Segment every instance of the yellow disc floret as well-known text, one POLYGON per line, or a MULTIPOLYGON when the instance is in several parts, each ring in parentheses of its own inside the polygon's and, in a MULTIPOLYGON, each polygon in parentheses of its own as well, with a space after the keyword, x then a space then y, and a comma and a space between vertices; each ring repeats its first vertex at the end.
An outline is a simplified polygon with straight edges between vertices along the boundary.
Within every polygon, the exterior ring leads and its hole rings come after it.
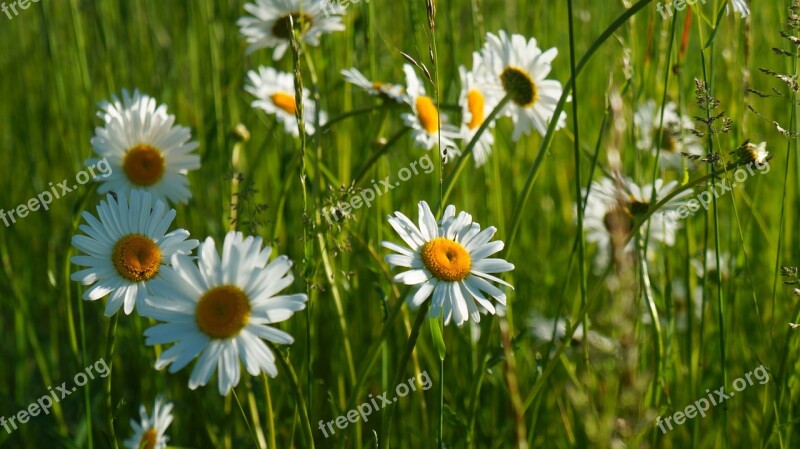
POLYGON ((425 244, 420 251, 423 262, 426 268, 437 278, 443 281, 454 282, 462 280, 469 275, 471 267, 471 259, 470 255, 464 247, 458 242, 444 238, 434 238, 425 244))
POLYGON ((127 177, 133 184, 143 187, 148 187, 158 182, 164 174, 165 170, 165 161, 160 150, 147 144, 139 144, 129 149, 125 154, 122 166, 127 177))
POLYGON ((419 96, 416 100, 416 104, 417 112, 420 124, 428 133, 432 134, 439 131, 439 117, 437 109, 430 97, 424 96, 419 96))
POLYGON ((196 312, 196 319, 199 329, 213 339, 226 339, 236 336, 248 324, 251 311, 249 298, 240 288, 230 285, 223 285, 207 291, 198 302, 196 312))
POLYGON ((158 272, 161 262, 161 251, 155 242, 151 239, 145 236, 138 234, 131 234, 122 238, 117 242, 112 251, 112 261, 118 273, 124 278, 130 281, 135 282, 146 281, 154 277, 158 272))

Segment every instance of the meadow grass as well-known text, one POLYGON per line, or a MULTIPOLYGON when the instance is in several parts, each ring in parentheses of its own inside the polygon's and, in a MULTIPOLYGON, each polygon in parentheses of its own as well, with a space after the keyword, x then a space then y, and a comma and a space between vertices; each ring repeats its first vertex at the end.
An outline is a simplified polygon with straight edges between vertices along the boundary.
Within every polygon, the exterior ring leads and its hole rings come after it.
POLYGON ((798 61, 769 49, 797 50, 785 37, 790 1, 753 2, 748 19, 724 14, 724 1, 710 0, 663 20, 654 1, 459 0, 436 2, 434 17, 425 1, 352 3, 345 14, 346 31, 323 36, 321 45, 273 62, 270 49, 247 55, 235 21, 244 14, 243 1, 40 1, 10 20, 0 14, 0 124, 2 209, 9 210, 83 169, 98 120, 96 104, 125 88, 138 88, 163 102, 199 143, 202 168, 189 173, 193 200, 177 207, 175 226, 219 242, 231 225, 231 198, 236 198, 237 229, 262 238, 295 261, 293 291, 309 293, 308 308, 280 326, 295 337, 294 345, 279 348, 278 378, 243 376, 233 395, 221 397, 213 384, 189 391, 187 368, 174 374, 152 369, 162 347, 144 346, 143 331, 153 323, 137 315, 104 317, 102 303, 81 301, 84 287, 70 280, 72 245, 82 210, 93 211, 101 198, 90 183, 0 231, 0 327, 8 338, 0 351, 0 415, 10 417, 102 357, 114 369, 108 378, 94 380, 10 434, 0 429, 0 447, 108 448, 128 437, 140 403, 149 407, 159 394, 176 404, 169 445, 182 448, 298 447, 341 448, 675 447, 797 447, 798 339, 788 324, 800 321, 797 299, 781 277, 781 266, 799 265, 800 175, 797 138, 779 134, 773 120, 790 133, 799 128, 795 91, 759 67, 796 77, 798 61), (560 50, 549 77, 565 85, 577 74, 571 102, 563 102, 568 128, 512 141, 510 120, 498 121, 492 157, 479 169, 470 157, 443 165, 431 151, 437 169, 401 184, 350 219, 328 225, 321 209, 339 200, 341 185, 368 187, 426 154, 413 146, 399 119, 405 108, 378 102, 342 80, 339 70, 355 66, 374 79, 403 83, 404 54, 428 67, 438 84, 434 94, 451 120, 458 120, 458 70, 484 42, 485 33, 502 30, 537 38, 540 47, 560 50), (728 155, 746 139, 768 142, 771 171, 714 200, 711 208, 681 222, 675 246, 647 249, 648 228, 635 237, 636 262, 620 273, 592 269, 597 246, 586 242, 576 212, 589 183, 615 171, 613 157, 619 156, 621 172, 645 186, 662 176, 702 190, 710 165, 685 173, 660 169, 650 152, 635 149, 633 110, 650 99, 675 101, 686 115, 706 117, 723 112, 734 121, 731 131, 703 141, 706 150, 728 155), (483 226, 495 226, 506 247, 499 255, 517 267, 503 278, 513 284, 505 317, 485 315, 479 325, 437 325, 403 302, 409 287, 390 282, 396 272, 385 263, 381 240, 399 241, 385 217, 398 210, 415 220, 419 200, 467 211, 483 226), (274 117, 253 109, 243 88, 246 72, 261 64, 294 73, 333 120, 322 132, 298 139, 284 132, 274 117), (317 426, 425 371, 434 383, 326 439, 317 426), (770 382, 752 385, 700 416, 663 434, 656 423, 724 386, 764 364, 770 382), (535 316, 568 318, 566 337, 549 342, 537 337, 535 316), (700 278, 690 259, 702 260, 707 251, 731 254, 734 264, 700 278), (722 105, 711 112, 697 107, 695 79, 703 81, 722 105), (614 349, 598 349, 591 335, 605 336, 614 349), (240 123, 250 132, 246 142, 233 131, 240 123), (694 300, 702 301, 700 315, 693 314, 694 300))

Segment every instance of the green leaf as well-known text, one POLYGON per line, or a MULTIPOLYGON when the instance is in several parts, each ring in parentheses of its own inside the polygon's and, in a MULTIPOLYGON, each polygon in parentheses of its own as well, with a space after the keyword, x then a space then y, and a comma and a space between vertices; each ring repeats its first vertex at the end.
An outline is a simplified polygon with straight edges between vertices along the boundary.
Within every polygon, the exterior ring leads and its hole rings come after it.
POLYGON ((430 327, 431 334, 433 339, 433 343, 435 347, 440 359, 444 361, 446 354, 446 349, 440 324, 439 317, 429 319, 430 327))

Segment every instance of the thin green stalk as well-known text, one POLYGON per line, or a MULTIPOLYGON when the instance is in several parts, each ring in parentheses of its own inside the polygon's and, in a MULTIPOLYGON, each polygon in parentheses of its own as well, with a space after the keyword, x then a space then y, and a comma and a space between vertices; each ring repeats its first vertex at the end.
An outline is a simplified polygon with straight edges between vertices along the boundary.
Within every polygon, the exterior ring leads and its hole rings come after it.
POLYGON ((659 381, 663 367, 663 362, 665 358, 665 349, 662 329, 659 316, 652 291, 645 249, 645 244, 641 241, 641 237, 636 237, 636 245, 639 256, 640 271, 642 286, 642 292, 645 297, 649 315, 653 325, 653 332, 656 343, 655 368, 653 387, 653 393, 654 399, 659 385, 659 381))
MULTIPOLYGON (((718 203, 716 193, 712 197, 712 206, 714 218, 714 239, 715 249, 717 282, 718 318, 720 353, 720 361, 723 378, 723 385, 727 385, 728 374, 727 371, 727 356, 725 336, 725 304, 723 300, 722 287, 722 273, 720 261, 720 242, 719 219, 718 203)), ((714 143, 713 138, 714 134, 711 123, 711 109, 705 108, 708 127, 708 155, 714 154, 714 143)), ((713 87, 708 78, 714 79, 712 74, 710 77, 706 70, 706 64, 705 53, 701 50, 701 57, 704 82, 709 95, 713 95, 713 87)), ((723 448, 728 448, 728 407, 723 407, 722 415, 723 417, 723 428, 722 433, 723 448)), ((710 51, 712 60, 710 65, 712 70, 714 65, 713 61, 714 51, 713 42, 710 42, 710 51)), ((712 175, 715 174, 715 167, 711 164, 711 169, 712 175)))
POLYGON ((269 379, 266 373, 262 373, 262 378, 264 382, 266 409, 267 436, 268 440, 268 449, 277 449, 274 416, 270 388, 269 383, 269 379))
POLYGON ((356 117, 360 115, 368 114, 374 111, 389 109, 393 109, 401 107, 402 105, 395 102, 385 101, 376 105, 350 111, 347 112, 332 118, 319 128, 320 134, 324 134, 330 131, 333 126, 339 122, 349 118, 356 117))
MULTIPOLYGON (((585 306, 587 283, 585 271, 585 263, 584 218, 581 189, 582 189, 581 174, 581 154, 578 115, 579 107, 579 99, 577 87, 577 78, 575 74, 575 53, 573 11, 573 0, 567 2, 570 55, 570 70, 572 82, 573 102, 573 119, 574 137, 573 141, 575 164, 575 174, 574 179, 576 192, 578 235, 579 287, 580 292, 581 306, 585 306)), ((584 364, 589 365, 588 345, 584 345, 584 364)), ((583 323, 583 331, 586 336, 589 328, 588 318, 584 316, 583 323)))
MULTIPOLYGON (((246 384, 248 406, 251 417, 252 415, 253 426, 255 433, 255 439, 259 448, 265 448, 267 443, 260 421, 258 410, 258 405, 256 397, 253 391, 253 386, 252 382, 249 378, 246 384)), ((272 423, 268 423, 269 426, 272 423)))
MULTIPOLYGON (((399 363, 394 380, 393 385, 397 385, 403 381, 405 370, 412 353, 415 349, 416 343, 422 324, 425 322, 427 314, 432 302, 432 298, 428 298, 421 306, 409 337, 407 345, 399 363)), ((380 438, 382 443, 380 447, 384 449, 389 449, 390 445, 390 432, 393 414, 394 410, 396 406, 396 402, 392 402, 383 414, 383 418, 380 438)))
POLYGON ((396 133, 377 151, 371 156, 358 172, 356 176, 353 179, 353 184, 358 185, 371 168, 380 157, 387 153, 409 130, 409 128, 405 127, 396 133))
POLYGON ((350 343, 349 332, 341 295, 335 281, 333 267, 326 247, 324 235, 318 232, 317 236, 321 254, 321 258, 325 273, 330 285, 338 319, 339 326, 342 333, 342 340, 344 348, 345 358, 347 364, 349 379, 352 386, 356 381, 356 374, 354 361, 350 343))
POLYGON ((112 386, 113 360, 115 348, 116 332, 120 312, 116 312, 111 318, 109 322, 107 337, 107 348, 105 357, 108 367, 108 374, 106 377, 106 403, 107 423, 109 427, 110 436, 112 443, 111 448, 118 449, 118 445, 114 423, 116 411, 114 407, 112 395, 112 386))
POLYGON ((510 96, 506 95, 491 112, 481 125, 459 158, 442 194, 441 199, 438 205, 435 209, 437 215, 441 214, 443 208, 458 179, 481 136, 488 128, 491 123, 510 100, 510 96))
POLYGON ((312 323, 311 312, 315 295, 312 285, 313 268, 311 264, 314 259, 313 254, 314 245, 309 235, 309 221, 305 221, 309 215, 308 188, 307 184, 308 172, 306 165, 306 146, 307 140, 304 117, 303 84, 299 58, 301 53, 297 30, 290 15, 292 34, 291 50, 293 66, 296 107, 295 115, 297 120, 300 143, 299 148, 301 168, 300 173, 300 182, 302 194, 303 213, 302 217, 303 267, 302 273, 306 286, 306 294, 308 298, 308 303, 305 311, 306 323, 306 340, 308 344, 306 350, 307 377, 306 379, 308 391, 312 391, 313 378, 311 345, 312 337, 312 323))
POLYGON ((301 423, 307 442, 309 449, 315 449, 313 435, 311 429, 307 407, 297 375, 289 359, 271 342, 264 340, 275 355, 283 370, 285 370, 289 377, 290 383, 294 391, 299 412, 301 423))

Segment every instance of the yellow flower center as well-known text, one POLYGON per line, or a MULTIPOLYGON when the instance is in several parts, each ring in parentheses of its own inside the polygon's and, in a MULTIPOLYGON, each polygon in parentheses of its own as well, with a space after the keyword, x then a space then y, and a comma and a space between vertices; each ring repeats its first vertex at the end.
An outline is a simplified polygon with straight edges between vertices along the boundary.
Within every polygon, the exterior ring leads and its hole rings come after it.
POLYGON ((467 103, 468 109, 471 115, 471 120, 467 126, 470 130, 475 129, 484 123, 484 107, 485 99, 481 92, 475 89, 468 91, 467 98, 467 103))
POLYGON ((291 115, 295 115, 297 108, 294 96, 290 94, 282 92, 278 92, 273 94, 270 98, 274 105, 279 108, 291 115))
POLYGON ((127 177, 134 185, 146 187, 150 186, 158 182, 162 177, 165 171, 165 161, 160 150, 149 145, 145 144, 139 144, 127 150, 122 165, 127 177))
POLYGON ((535 104, 538 99, 538 89, 532 78, 524 70, 511 66, 504 69, 500 76, 501 83, 506 92, 510 95, 511 100, 520 107, 527 108, 535 104))
POLYGON ((380 82, 373 82, 372 85, 373 89, 380 90, 385 86, 385 84, 380 82))
POLYGON ((196 319, 199 329, 212 338, 217 339, 226 339, 236 336, 248 324, 251 310, 249 298, 240 288, 230 285, 224 285, 209 290, 202 296, 197 305, 196 314, 196 319))
POLYGON ((118 241, 112 251, 112 261, 120 276, 132 282, 146 281, 154 277, 158 272, 161 262, 161 252, 159 248, 153 240, 143 235, 137 234, 129 234, 118 241))
POLYGON ((416 105, 418 117, 420 124, 427 132, 432 134, 439 131, 439 118, 438 111, 431 98, 426 96, 419 96, 416 100, 416 105))
POLYGON ((156 444, 157 438, 157 433, 155 429, 150 429, 143 434, 140 440, 139 447, 145 449, 154 449, 156 444))
POLYGON ((450 282, 461 281, 469 275, 471 267, 471 257, 464 247, 459 243, 448 239, 439 237, 431 240, 425 244, 421 250, 421 257, 426 268, 437 278, 441 280, 450 282))
POLYGON ((301 34, 307 31, 312 25, 312 17, 306 14, 301 14, 298 12, 294 12, 276 20, 273 26, 272 31, 273 35, 281 39, 288 40, 292 38, 292 25, 301 34))

